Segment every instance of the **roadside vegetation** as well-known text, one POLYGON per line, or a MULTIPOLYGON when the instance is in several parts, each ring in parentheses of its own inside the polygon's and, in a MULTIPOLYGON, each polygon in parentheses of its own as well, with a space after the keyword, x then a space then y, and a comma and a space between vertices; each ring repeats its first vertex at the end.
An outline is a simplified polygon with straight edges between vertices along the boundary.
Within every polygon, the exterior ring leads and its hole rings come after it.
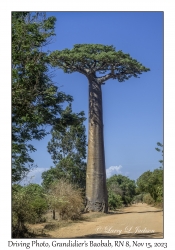
POLYGON ((133 198, 135 194, 136 186, 135 181, 131 180, 127 177, 120 174, 118 175, 114 175, 111 177, 107 179, 108 197, 109 208, 110 210, 114 210, 122 207, 125 206, 131 205, 133 198))
POLYGON ((161 168, 157 169, 155 169, 155 170, 151 172, 151 171, 144 172, 137 180, 137 188, 138 186, 137 192, 140 193, 139 195, 135 196, 135 201, 138 202, 142 202, 146 203, 150 205, 158 206, 159 207, 163 207, 163 169, 161 168))
POLYGON ((82 208, 82 196, 79 194, 85 190, 85 176, 86 164, 84 160, 86 157, 86 142, 85 129, 83 123, 85 121, 84 112, 76 113, 72 112, 71 104, 73 101, 73 97, 61 91, 58 86, 52 79, 54 69, 50 62, 50 52, 47 46, 53 41, 56 18, 54 16, 47 18, 45 12, 12 12, 12 236, 16 238, 21 237, 25 237, 28 233, 27 224, 41 222, 46 219, 43 216, 48 210, 57 208, 59 203, 59 213, 62 218, 69 218, 74 219, 79 216, 79 212, 82 208), (51 155, 54 166, 48 171, 43 174, 43 181, 42 186, 37 184, 31 184, 24 186, 20 185, 21 181, 25 178, 30 171, 37 167, 34 162, 30 154, 37 150, 32 144, 32 140, 42 140, 48 133, 52 134, 52 139, 48 146, 48 151, 51 155), (61 178, 65 179, 64 189, 61 183, 61 178), (70 205, 72 203, 71 198, 74 198, 74 206, 70 205), (65 204, 70 204, 68 210, 65 204), (59 180, 59 184, 55 182, 59 180), (47 129, 50 128, 50 133, 47 129))
MULTIPOLYGON (((43 228, 51 230, 56 227, 64 226, 73 221, 82 220, 85 207, 86 165, 87 138, 86 138, 84 122, 86 119, 82 110, 80 113, 73 113, 71 105, 74 98, 62 92, 52 81, 51 74, 52 67, 49 61, 49 51, 46 51, 46 46, 51 42, 54 35, 54 28, 56 19, 52 17, 47 18, 45 13, 12 12, 12 238, 23 238, 34 237, 33 233, 31 229, 31 225, 43 224, 43 228), (52 136, 47 148, 53 161, 53 165, 49 170, 42 173, 42 185, 30 183, 24 186, 20 184, 31 170, 36 167, 30 153, 36 151, 35 147, 30 143, 33 139, 38 140, 43 139, 49 132, 52 136), (67 106, 64 110, 62 106, 67 102, 67 106), (50 127, 50 133, 46 128, 50 127)), ((142 174, 136 182, 123 175, 114 175, 107 179, 108 200, 109 210, 114 211, 123 207, 132 205, 133 202, 144 202, 148 204, 163 205, 163 162, 161 159, 162 167, 153 171, 148 171, 142 174)), ((163 153, 162 144, 158 143, 157 151, 163 153)), ((90 217, 97 216, 102 216, 101 213, 95 213, 90 217)))
MULTIPOLYGON (((152 205, 163 208, 163 178, 164 174, 163 167, 163 159, 159 160, 159 161, 161 164, 161 166, 153 171, 147 171, 142 174, 137 180, 136 182, 137 188, 136 190, 137 194, 134 199, 136 203, 137 202, 144 202, 150 205, 152 205)), ((161 152, 163 158, 163 143, 162 145, 159 141, 157 144, 156 151, 161 152)))

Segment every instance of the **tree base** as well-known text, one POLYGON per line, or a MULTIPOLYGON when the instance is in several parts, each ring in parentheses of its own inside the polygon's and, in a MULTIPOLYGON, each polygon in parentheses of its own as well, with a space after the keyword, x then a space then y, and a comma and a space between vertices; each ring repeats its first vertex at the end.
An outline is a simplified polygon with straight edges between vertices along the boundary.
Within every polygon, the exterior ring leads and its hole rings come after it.
POLYGON ((106 213, 108 212, 108 208, 107 203, 103 202, 92 202, 87 200, 86 206, 85 208, 85 212, 101 212, 106 213))

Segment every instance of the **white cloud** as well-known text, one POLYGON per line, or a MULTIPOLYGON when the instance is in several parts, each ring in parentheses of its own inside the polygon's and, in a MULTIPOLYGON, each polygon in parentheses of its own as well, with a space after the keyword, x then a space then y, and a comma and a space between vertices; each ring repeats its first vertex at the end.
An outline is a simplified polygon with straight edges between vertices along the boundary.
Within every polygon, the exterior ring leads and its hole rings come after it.
POLYGON ((41 176, 42 172, 49 170, 51 168, 38 168, 34 169, 30 172, 28 174, 26 178, 24 178, 24 180, 19 184, 23 185, 26 185, 30 183, 32 183, 41 184, 42 180, 41 176))
POLYGON ((112 166, 107 169, 106 168, 106 172, 107 178, 110 178, 112 175, 117 174, 121 174, 120 168, 121 170, 122 166, 120 165, 118 166, 112 166))

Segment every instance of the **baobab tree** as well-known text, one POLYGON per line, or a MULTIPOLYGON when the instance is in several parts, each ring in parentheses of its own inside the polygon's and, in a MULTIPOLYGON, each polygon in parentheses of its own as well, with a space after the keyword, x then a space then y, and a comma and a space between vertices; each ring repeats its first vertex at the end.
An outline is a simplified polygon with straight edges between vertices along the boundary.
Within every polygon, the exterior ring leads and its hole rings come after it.
POLYGON ((74 46, 72 50, 67 49, 60 51, 55 51, 50 55, 50 59, 53 66, 57 66, 65 71, 65 73, 69 73, 78 72, 85 75, 88 79, 89 85, 89 121, 88 144, 88 154, 86 176, 86 211, 91 211, 108 212, 108 203, 106 183, 105 156, 104 151, 103 123, 102 100, 102 96, 101 85, 105 83, 108 79, 116 79, 120 82, 127 80, 133 76, 138 77, 143 72, 149 71, 149 69, 145 67, 135 59, 131 58, 129 54, 125 54, 121 51, 115 51, 114 46, 107 46, 99 44, 78 44, 74 46))

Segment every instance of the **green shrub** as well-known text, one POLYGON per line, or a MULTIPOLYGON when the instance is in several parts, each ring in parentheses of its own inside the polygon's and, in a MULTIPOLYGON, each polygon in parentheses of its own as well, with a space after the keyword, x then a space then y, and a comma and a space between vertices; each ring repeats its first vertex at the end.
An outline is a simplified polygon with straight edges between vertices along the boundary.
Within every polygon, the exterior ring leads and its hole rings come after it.
POLYGON ((41 222, 43 214, 45 213, 48 208, 47 200, 46 199, 43 189, 40 185, 36 184, 29 184, 23 188, 25 193, 28 197, 30 204, 30 211, 36 216, 32 216, 34 217, 27 222, 33 223, 41 222))
POLYGON ((36 223, 41 221, 42 220, 42 216, 48 207, 46 199, 42 191, 42 187, 37 184, 28 184, 30 185, 24 187, 17 185, 13 185, 12 188, 12 233, 13 237, 22 237, 24 236, 24 232, 27 232, 27 229, 25 225, 27 223, 36 223))
POLYGON ((137 185, 140 192, 146 193, 150 193, 151 197, 153 198, 154 202, 162 202, 163 200, 163 169, 161 168, 157 169, 156 168, 153 172, 149 171, 144 172, 137 180, 137 185))
POLYGON ((156 202, 154 200, 149 193, 145 194, 143 197, 143 201, 149 205, 153 204, 156 202))
POLYGON ((121 208, 123 204, 122 199, 123 198, 119 195, 112 192, 111 191, 108 195, 108 203, 109 209, 114 210, 118 208, 121 208))
MULTIPOLYGON (((118 195, 121 197, 122 201, 123 204, 127 206, 127 205, 131 204, 133 197, 134 197, 136 188, 135 181, 131 180, 128 177, 120 175, 114 175, 107 179, 107 183, 108 195, 109 198, 107 199, 111 199, 110 196, 113 197, 114 197, 113 194, 118 195)), ((113 199, 115 200, 117 198, 112 198, 113 201, 113 199)))
POLYGON ((143 198, 144 194, 142 192, 141 194, 134 196, 133 201, 133 202, 138 203, 143 202, 143 198))
POLYGON ((163 186, 158 186, 156 190, 157 192, 157 198, 156 202, 161 203, 163 203, 163 186))

